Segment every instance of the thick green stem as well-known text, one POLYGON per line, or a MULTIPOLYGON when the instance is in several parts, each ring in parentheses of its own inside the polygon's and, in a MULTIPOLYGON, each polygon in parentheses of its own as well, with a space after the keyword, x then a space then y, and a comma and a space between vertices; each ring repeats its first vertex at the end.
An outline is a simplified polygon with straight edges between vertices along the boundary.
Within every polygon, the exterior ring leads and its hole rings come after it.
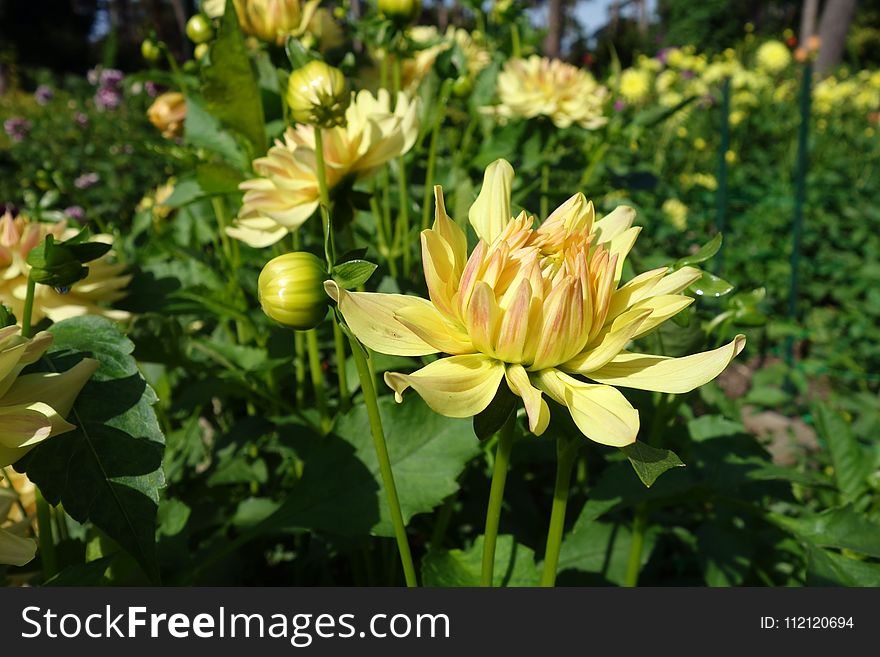
POLYGON ((361 346, 354 338, 350 338, 351 348, 356 365, 367 410, 373 441, 386 494, 398 548, 407 586, 414 587, 418 585, 398 496, 384 434, 372 374, 361 346))
POLYGON ((624 580, 624 587, 637 587, 640 572, 645 532, 647 525, 647 505, 641 502, 637 507, 633 523, 630 549, 627 567, 624 580))
POLYGON ((322 221, 323 237, 325 245, 325 256, 329 273, 335 263, 335 255, 333 245, 333 238, 330 211, 329 190, 327 186, 323 142, 322 128, 314 126, 315 148, 320 200, 320 212, 322 221))
POLYGON ((21 335, 26 338, 31 337, 32 331, 32 318, 36 284, 30 275, 28 277, 25 302, 21 321, 22 325, 21 335))
POLYGON ((339 394, 340 398, 339 407, 342 412, 348 409, 349 403, 349 399, 346 366, 346 354, 344 340, 342 331, 339 325, 338 319, 334 315, 332 320, 334 337, 335 351, 337 370, 339 394))
POLYGON ((321 420, 321 428, 324 433, 328 432, 330 428, 330 419, 327 408, 326 396, 324 386, 324 379, 322 370, 316 329, 312 329, 306 332, 306 339, 309 361, 309 366, 315 398, 316 406, 319 412, 321 420))
POLYGON ((517 58, 521 57, 521 39, 518 25, 515 20, 511 22, 511 37, 512 57, 517 58))
POLYGON ((305 401, 305 387, 306 375, 305 336, 300 332, 295 332, 295 366, 296 388, 296 402, 297 408, 302 409, 305 401))
POLYGON ((546 544, 544 565, 541 583, 541 587, 553 587, 555 583, 562 540, 564 532, 565 516, 570 487, 571 476, 577 453, 577 442, 560 437, 557 443, 557 467, 551 515, 546 544))
POLYGON ((498 434, 498 439, 485 524, 480 586, 488 587, 493 585, 496 541, 499 527, 505 485, 511 451, 515 433, 515 415, 512 415, 498 434))
POLYGON ((37 487, 36 494, 37 515, 39 530, 39 534, 38 539, 43 569, 44 581, 49 579, 58 572, 58 564, 52 529, 52 525, 51 508, 42 495, 41 491, 37 487))

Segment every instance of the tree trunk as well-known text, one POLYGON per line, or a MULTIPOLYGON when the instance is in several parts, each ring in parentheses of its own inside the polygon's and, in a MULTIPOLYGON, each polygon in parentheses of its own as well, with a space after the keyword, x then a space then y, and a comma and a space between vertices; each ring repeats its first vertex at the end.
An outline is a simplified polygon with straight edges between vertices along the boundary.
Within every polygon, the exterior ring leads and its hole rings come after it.
POLYGON ((821 39, 821 45, 816 66, 818 72, 823 75, 827 74, 841 62, 845 46, 847 32, 853 17, 857 0, 827 0, 821 18, 819 26, 819 35, 821 39))
POLYGON ((809 37, 815 34, 816 30, 816 23, 818 14, 819 0, 803 0, 800 30, 798 35, 799 45, 805 47, 809 37))
POLYGON ((565 11, 564 0, 548 0, 548 32, 544 41, 543 46, 544 53, 547 57, 554 58, 558 58, 561 53, 561 46, 563 30, 564 15, 565 11))

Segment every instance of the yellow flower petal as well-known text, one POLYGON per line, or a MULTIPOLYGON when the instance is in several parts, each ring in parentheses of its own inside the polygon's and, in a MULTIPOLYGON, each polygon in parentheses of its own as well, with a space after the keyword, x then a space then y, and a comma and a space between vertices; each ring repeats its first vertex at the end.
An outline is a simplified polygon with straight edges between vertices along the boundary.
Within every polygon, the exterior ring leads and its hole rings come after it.
POLYGON ((598 443, 618 447, 625 446, 635 442, 640 426, 638 413, 620 392, 611 386, 591 384, 579 381, 561 372, 552 369, 543 371, 533 376, 534 383, 556 401, 567 406, 575 423, 586 437, 598 443))
POLYGON ((421 304, 403 307, 393 315, 397 320, 438 351, 454 355, 467 354, 475 351, 470 339, 463 329, 455 326, 445 318, 437 308, 428 304, 421 304))
POLYGON ((3 404, 31 404, 41 401, 46 401, 51 404, 51 408, 61 416, 65 417, 69 414, 74 402, 85 384, 99 367, 99 361, 89 358, 84 358, 73 367, 62 373, 41 373, 19 376, 15 383, 3 398, 3 404))
POLYGON ((485 172, 481 191, 469 211, 469 221, 474 228, 479 238, 490 244, 498 237, 511 219, 511 187, 514 171, 510 164, 506 160, 500 159, 489 165, 485 172))
POLYGON ((661 324, 686 308, 694 302, 693 298, 681 295, 665 295, 651 297, 634 304, 629 311, 650 310, 651 314, 641 325, 633 337, 636 338, 646 334, 661 324))
POLYGON ((624 264, 626 258, 633 246, 638 236, 641 231, 641 227, 634 227, 625 230, 621 233, 610 240, 608 246, 609 256, 618 255, 617 260, 614 281, 619 282, 624 264))
POLYGON ((6 564, 16 566, 24 566, 34 558, 36 551, 37 544, 34 540, 18 536, 4 529, 0 529, 0 564, 6 564))
POLYGON ((675 358, 635 353, 623 353, 613 359, 605 366, 590 373, 588 377, 601 383, 652 391, 674 393, 686 393, 710 381, 720 374, 732 360, 744 348, 746 340, 745 335, 738 335, 732 342, 717 349, 679 358, 675 358))
POLYGON ((395 318, 395 314, 409 306, 431 305, 429 301, 418 297, 395 294, 349 292, 341 288, 332 279, 324 282, 325 290, 336 302, 348 326, 359 340, 368 347, 378 352, 391 355, 410 356, 418 356, 437 353, 438 349, 432 346, 395 318))
POLYGON ((628 311, 618 316, 607 330, 597 336, 598 341, 576 357, 561 365, 560 369, 569 372, 586 374, 603 366, 620 353, 637 332, 643 323, 652 314, 650 309, 628 311))
POLYGON ((633 208, 626 206, 620 206, 607 215, 593 224, 593 233, 596 237, 594 243, 599 244, 606 243, 617 237, 632 226, 636 214, 633 208))
POLYGON ((17 461, 38 444, 50 437, 73 430, 75 426, 68 423, 50 406, 41 402, 27 404, 19 404, 0 407, 0 467, 4 467, 17 461))
POLYGON ((663 277, 667 271, 667 266, 645 272, 635 277, 613 292, 608 312, 608 319, 616 317, 627 310, 635 303, 649 296, 652 290, 663 277))
POLYGON ((550 415, 549 408, 540 391, 531 384, 528 374, 522 366, 517 364, 507 365, 505 373, 506 380, 512 392, 522 398, 528 418, 530 431, 536 435, 543 435, 549 423, 550 415))
POLYGON ((394 390, 397 401, 402 401, 402 394, 408 387, 412 387, 434 411, 448 417, 471 417, 484 410, 494 398, 505 370, 503 363, 480 354, 453 356, 437 360, 409 375, 389 372, 384 376, 386 384, 394 390))
POLYGON ((678 294, 693 283, 697 281, 702 275, 701 271, 693 267, 686 266, 670 274, 662 279, 651 291, 652 296, 671 294, 678 294))

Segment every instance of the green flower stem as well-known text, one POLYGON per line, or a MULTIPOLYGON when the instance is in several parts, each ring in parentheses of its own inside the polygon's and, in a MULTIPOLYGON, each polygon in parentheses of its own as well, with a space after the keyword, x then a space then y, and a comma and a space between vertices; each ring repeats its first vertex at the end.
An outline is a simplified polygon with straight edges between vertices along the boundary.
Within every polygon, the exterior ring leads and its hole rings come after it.
POLYGON ((317 329, 311 329, 305 333, 309 360, 309 366, 315 398, 316 405, 320 415, 322 432, 327 433, 330 428, 330 418, 328 413, 323 376, 317 338, 317 329))
POLYGON ((511 37, 512 57, 517 58, 521 57, 521 39, 518 25, 514 19, 511 23, 511 37))
POLYGON ((334 314, 332 320, 334 339, 338 381, 339 395, 340 396, 339 407, 342 412, 348 409, 349 405, 349 399, 346 366, 346 354, 343 334, 339 325, 338 320, 334 314))
POLYGON ((549 210, 549 198, 548 198, 550 182, 550 171, 549 164, 546 163, 542 165, 541 174, 541 188, 540 207, 541 219, 542 221, 547 218, 549 210))
POLYGON ((320 210, 325 247, 325 256, 329 272, 331 272, 336 260, 333 248, 333 237, 330 220, 330 208, 329 191, 327 186, 323 142, 322 127, 314 126, 315 140, 315 149, 320 200, 320 210))
POLYGON ((632 530, 631 543, 626 572, 624 579, 624 587, 637 587, 640 571, 642 554, 644 543, 644 537, 647 524, 648 513, 647 504, 643 502, 637 505, 632 530))
MULTIPOLYGON (((404 157, 402 154, 397 160, 398 164, 398 177, 399 209, 395 241, 402 253, 402 267, 405 275, 409 273, 412 252, 409 242, 409 198, 406 169, 404 157)), ((401 55, 395 57, 393 68, 394 90, 395 99, 401 90, 402 66, 401 55)))
POLYGON ((370 198, 370 206, 376 222, 380 252, 386 259, 391 274, 394 279, 398 276, 396 260, 389 244, 389 238, 387 235, 387 229, 384 218, 384 213, 380 210, 377 197, 379 191, 378 186, 374 186, 373 193, 370 198))
POLYGON ((431 201, 433 190, 439 134, 445 116, 445 112, 452 80, 446 80, 442 85, 438 100, 438 105, 435 120, 432 126, 426 174, 422 210, 422 230, 428 229, 430 225, 430 218, 432 205, 431 201))
POLYGON ((503 495, 515 431, 515 415, 512 414, 498 434, 498 443, 496 452, 485 525, 480 586, 489 587, 493 585, 494 575, 495 550, 503 499, 503 495))
POLYGON ((226 232, 227 221, 225 204, 220 196, 213 196, 211 199, 212 206, 219 228, 219 233, 223 251, 228 267, 236 271, 236 264, 233 257, 233 247, 230 239, 226 232))
POLYGON ((44 581, 49 579, 58 572, 58 564, 52 529, 52 521, 51 508, 37 487, 36 494, 37 517, 39 528, 39 534, 38 539, 43 569, 44 581))
POLYGON ((561 437, 557 442, 557 467, 551 515, 546 544, 544 565, 541 583, 541 587, 554 587, 555 583, 562 540, 564 532, 565 516, 570 487, 571 476, 577 453, 578 442, 561 437))
POLYGON ((356 364, 366 406, 375 449, 391 515, 401 563, 403 567, 407 587, 416 587, 418 584, 406 533, 406 529, 395 484, 381 420, 372 374, 362 347, 354 338, 350 337, 352 351, 356 364))
POLYGON ((32 333, 32 318, 36 284, 29 274, 28 276, 25 303, 23 311, 23 315, 21 319, 22 328, 21 335, 26 338, 30 338, 32 333))

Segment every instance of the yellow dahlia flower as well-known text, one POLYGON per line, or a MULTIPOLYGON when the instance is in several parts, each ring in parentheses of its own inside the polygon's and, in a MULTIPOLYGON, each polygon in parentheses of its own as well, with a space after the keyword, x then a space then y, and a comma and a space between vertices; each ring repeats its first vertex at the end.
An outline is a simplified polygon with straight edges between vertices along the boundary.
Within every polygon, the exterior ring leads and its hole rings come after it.
POLYGON ((646 70, 630 68, 623 71, 620 77, 619 84, 619 91, 621 96, 628 101, 634 103, 642 102, 651 90, 651 74, 646 70))
POLYGON ((787 46, 779 41, 772 40, 766 42, 759 47, 756 53, 756 61, 759 68, 769 73, 774 74, 778 73, 787 67, 791 61, 791 55, 787 46))
POLYGON ((608 90, 597 82, 589 72, 556 59, 552 60, 534 55, 526 59, 510 59, 498 77, 497 87, 501 105, 488 110, 504 118, 533 118, 540 115, 548 116, 558 128, 563 128, 576 124, 588 129, 594 129, 605 124, 608 120, 603 114, 603 106, 608 97, 608 90))
MULTIPOLYGON (((127 296, 125 290, 132 277, 123 273, 125 265, 111 262, 112 252, 87 264, 89 272, 86 278, 76 283, 67 291, 60 291, 44 285, 37 285, 32 318, 34 324, 46 316, 55 322, 72 317, 86 314, 101 315, 114 319, 127 319, 130 313, 107 308, 100 304, 114 302, 127 296)), ((46 235, 51 234, 58 240, 66 240, 78 233, 77 229, 67 227, 66 222, 52 223, 34 222, 20 214, 15 220, 9 212, 0 219, 0 301, 11 308, 17 317, 22 317, 30 267, 26 261, 31 250, 45 239, 46 235)), ((94 235, 92 240, 107 243, 113 242, 111 235, 94 235)))
POLYGON ((289 36, 300 36, 305 32, 318 6, 320 0, 309 0, 305 2, 298 0, 234 0, 234 4, 242 30, 246 34, 267 42, 282 45, 289 36))
POLYGON ((670 222, 677 230, 682 231, 687 227, 688 207, 684 203, 677 199, 670 198, 663 202, 661 209, 663 213, 670 222))
MULTIPOLYGON (((319 206, 319 192, 315 154, 315 127, 307 125, 298 125, 287 130, 282 141, 277 141, 266 156, 254 161, 254 169, 260 177, 246 181, 239 186, 245 192, 243 205, 233 226, 226 229, 229 235, 257 248, 269 246, 300 227, 319 206)), ((387 162, 407 152, 414 145, 418 132, 417 102, 401 92, 393 111, 389 93, 381 89, 375 97, 369 92, 362 90, 355 95, 345 114, 347 124, 322 131, 328 189, 332 189, 344 179, 365 177, 387 162)))
POLYGON ((173 138, 182 134, 187 112, 185 96, 179 92, 166 92, 157 97, 148 109, 147 114, 149 121, 158 129, 164 138, 173 138))
POLYGON ((635 441, 639 428, 639 414, 614 386, 684 394, 716 377, 744 347, 744 335, 719 349, 678 359, 625 351, 628 342, 647 333, 689 305, 694 300, 680 293, 701 275, 697 269, 686 267, 670 273, 665 266, 645 273, 620 286, 623 263, 640 230, 631 226, 635 211, 623 206, 596 222, 593 207, 581 193, 571 197, 535 229, 534 218, 524 211, 512 218, 510 194, 514 169, 501 159, 488 167, 480 193, 468 214, 480 242, 468 257, 464 232, 447 216, 441 189, 435 186, 436 216, 433 228, 422 232, 423 265, 430 300, 407 295, 347 292, 330 280, 324 284, 352 331, 365 345, 381 353, 408 356, 449 353, 411 374, 387 373, 384 378, 398 398, 411 386, 438 413, 452 417, 475 416, 490 404, 503 380, 524 403, 532 433, 542 434, 551 417, 544 395, 565 406, 586 438, 608 445, 625 446, 635 441))

